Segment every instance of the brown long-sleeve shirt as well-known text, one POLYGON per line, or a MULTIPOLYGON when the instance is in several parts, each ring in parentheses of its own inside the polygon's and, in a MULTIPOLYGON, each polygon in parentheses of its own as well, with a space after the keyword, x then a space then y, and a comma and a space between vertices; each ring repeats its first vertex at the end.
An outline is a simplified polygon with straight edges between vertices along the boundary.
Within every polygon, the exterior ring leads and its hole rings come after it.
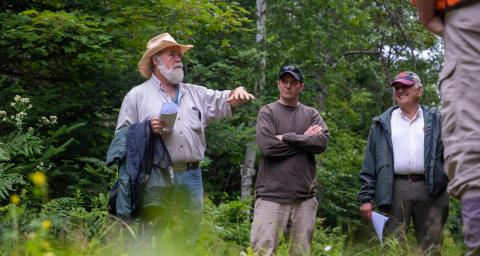
POLYGON ((269 104, 261 108, 258 114, 256 129, 256 141, 262 152, 262 158, 256 182, 256 196, 268 201, 283 203, 289 203, 296 202, 310 198, 314 196, 316 192, 316 177, 315 154, 318 154, 326 150, 327 143, 329 136, 328 128, 317 110, 311 107, 300 104, 294 107, 284 105, 277 101, 269 104), (319 135, 311 136, 303 135, 306 130, 313 125, 320 125, 324 131, 319 135), (275 137, 277 135, 283 135, 282 141, 275 137))

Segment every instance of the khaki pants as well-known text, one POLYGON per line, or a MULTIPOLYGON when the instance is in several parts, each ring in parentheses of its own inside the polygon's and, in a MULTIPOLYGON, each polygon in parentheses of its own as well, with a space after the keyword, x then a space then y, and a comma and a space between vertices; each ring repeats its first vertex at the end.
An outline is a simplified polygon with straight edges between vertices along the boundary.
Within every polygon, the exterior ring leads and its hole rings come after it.
POLYGON ((445 17, 445 29, 444 33, 445 47, 445 64, 440 76, 440 89, 442 101, 442 135, 445 151, 446 173, 450 180, 447 191, 453 196, 461 199, 462 207, 462 215, 464 223, 464 241, 468 251, 466 255, 480 255, 480 221, 478 207, 480 203, 480 1, 473 4, 448 12, 445 17))
POLYGON ((410 220, 413 219, 415 230, 415 234, 417 242, 426 253, 438 253, 441 248, 443 226, 447 220, 449 204, 448 197, 446 190, 437 195, 430 195, 427 190, 425 181, 411 182, 405 179, 394 178, 394 191, 392 208, 390 213, 391 215, 386 225, 386 233, 395 236, 401 240, 404 240, 406 232, 409 226, 410 220))
POLYGON ((441 108, 442 120, 442 137, 445 149, 446 173, 450 180, 448 187, 449 193, 456 198, 480 196, 480 2, 475 4, 447 12, 445 19, 445 30, 444 34, 445 44, 445 65, 440 75, 440 88, 442 104, 441 108), (467 195, 474 191, 472 195, 467 195))
POLYGON ((278 245, 279 241, 281 235, 287 234, 290 245, 290 255, 309 255, 310 251, 310 245, 313 237, 318 201, 315 197, 296 203, 283 204, 257 199, 255 203, 254 218, 251 231, 251 245, 256 255, 273 255, 278 245))

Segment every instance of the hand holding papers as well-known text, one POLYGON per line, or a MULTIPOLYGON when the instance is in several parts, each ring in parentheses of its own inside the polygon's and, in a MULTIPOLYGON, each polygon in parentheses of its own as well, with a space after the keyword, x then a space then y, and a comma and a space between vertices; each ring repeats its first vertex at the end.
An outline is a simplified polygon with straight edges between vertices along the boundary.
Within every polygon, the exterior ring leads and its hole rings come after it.
POLYGON ((388 219, 389 218, 376 212, 372 211, 372 222, 376 233, 381 243, 382 244, 383 244, 382 240, 383 236, 383 230, 386 222, 387 222, 388 219))
POLYGON ((178 111, 178 106, 176 103, 170 102, 164 102, 162 105, 161 110, 159 115, 160 119, 164 124, 164 127, 162 132, 170 133, 172 130, 174 126, 176 118, 178 111))

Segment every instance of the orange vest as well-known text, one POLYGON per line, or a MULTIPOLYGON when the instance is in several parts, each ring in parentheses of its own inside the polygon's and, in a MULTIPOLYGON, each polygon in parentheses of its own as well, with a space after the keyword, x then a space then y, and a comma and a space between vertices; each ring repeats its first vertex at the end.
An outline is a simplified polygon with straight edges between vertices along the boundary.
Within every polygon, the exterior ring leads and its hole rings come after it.
MULTIPOLYGON (((436 10, 439 11, 444 11, 448 8, 454 7, 455 6, 461 2, 463 1, 461 0, 436 0, 435 7, 436 10)), ((416 0, 411 0, 412 3, 415 7, 416 5, 416 0)))

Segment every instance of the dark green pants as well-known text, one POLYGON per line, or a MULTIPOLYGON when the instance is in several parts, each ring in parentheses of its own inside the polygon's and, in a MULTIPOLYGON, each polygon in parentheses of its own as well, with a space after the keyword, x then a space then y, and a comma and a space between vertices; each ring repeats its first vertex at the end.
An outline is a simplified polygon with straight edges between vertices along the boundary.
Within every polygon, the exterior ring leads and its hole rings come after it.
POLYGON ((447 221, 449 204, 448 197, 446 190, 436 195, 430 195, 427 190, 425 181, 410 182, 406 179, 395 178, 394 183, 393 203, 389 213, 391 215, 386 225, 386 231, 387 235, 393 235, 401 240, 405 241, 405 235, 410 224, 410 220, 413 220, 417 242, 424 251, 428 251, 434 253, 441 249, 443 225, 447 221))

